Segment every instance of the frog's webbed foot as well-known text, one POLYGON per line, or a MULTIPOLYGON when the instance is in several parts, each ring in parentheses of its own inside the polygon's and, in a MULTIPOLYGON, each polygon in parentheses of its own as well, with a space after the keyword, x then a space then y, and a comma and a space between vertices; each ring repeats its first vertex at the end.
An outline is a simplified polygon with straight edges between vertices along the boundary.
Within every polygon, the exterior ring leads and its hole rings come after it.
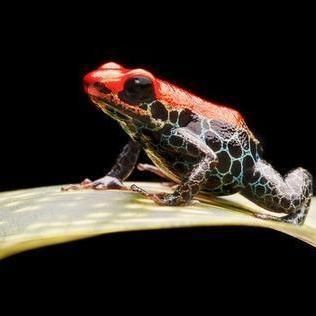
POLYGON ((131 190, 140 194, 152 200, 157 204, 163 206, 176 206, 185 205, 189 202, 182 199, 180 194, 159 193, 153 194, 155 193, 149 193, 143 189, 134 184, 131 186, 131 190))
POLYGON ((73 184, 64 186, 60 189, 63 191, 72 191, 88 189, 101 190, 117 189, 122 190, 127 190, 127 187, 123 185, 123 183, 117 178, 109 176, 104 177, 94 181, 89 180, 91 179, 86 179, 79 184, 73 184))

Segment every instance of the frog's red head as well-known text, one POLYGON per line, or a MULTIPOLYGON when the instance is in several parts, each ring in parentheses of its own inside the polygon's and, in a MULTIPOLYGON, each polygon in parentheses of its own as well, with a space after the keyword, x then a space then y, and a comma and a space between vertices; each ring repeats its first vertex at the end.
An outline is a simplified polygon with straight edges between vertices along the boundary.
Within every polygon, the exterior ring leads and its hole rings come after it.
POLYGON ((190 118, 190 113, 198 114, 204 117, 222 119, 229 122, 236 123, 241 119, 236 111, 214 105, 199 98, 171 84, 156 78, 149 72, 142 69, 127 69, 115 63, 111 62, 103 65, 96 70, 86 75, 84 79, 85 89, 92 101, 106 113, 121 123, 125 121, 133 122, 133 125, 138 122, 144 125, 151 125, 152 128, 162 127, 166 123, 177 124, 180 126, 185 123, 183 117, 187 122, 190 118))
POLYGON ((111 62, 103 65, 96 70, 86 75, 84 79, 85 90, 93 101, 95 103, 103 110, 112 116, 117 114, 120 116, 114 118, 121 120, 125 118, 134 119, 146 117, 148 121, 148 105, 156 100, 156 80, 152 74, 144 70, 140 69, 131 70, 123 67, 115 63, 111 62))

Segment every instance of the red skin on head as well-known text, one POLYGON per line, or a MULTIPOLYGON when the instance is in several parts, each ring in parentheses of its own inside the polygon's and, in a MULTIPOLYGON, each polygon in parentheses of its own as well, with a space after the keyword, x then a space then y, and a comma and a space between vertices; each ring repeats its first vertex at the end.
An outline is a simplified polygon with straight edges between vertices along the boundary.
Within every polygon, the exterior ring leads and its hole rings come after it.
POLYGON ((84 79, 85 85, 85 89, 88 94, 95 94, 95 90, 93 90, 93 84, 98 83, 102 83, 106 88, 110 90, 116 95, 124 89, 124 84, 129 78, 137 76, 143 76, 151 79, 154 85, 155 92, 157 99, 163 103, 167 104, 175 109, 188 109, 202 116, 212 119, 221 120, 236 126, 246 125, 241 115, 236 111, 226 107, 217 105, 213 103, 204 100, 174 85, 156 78, 150 73, 148 71, 141 69, 127 69, 118 64, 113 62, 110 62, 103 65, 96 70, 86 75, 84 79))

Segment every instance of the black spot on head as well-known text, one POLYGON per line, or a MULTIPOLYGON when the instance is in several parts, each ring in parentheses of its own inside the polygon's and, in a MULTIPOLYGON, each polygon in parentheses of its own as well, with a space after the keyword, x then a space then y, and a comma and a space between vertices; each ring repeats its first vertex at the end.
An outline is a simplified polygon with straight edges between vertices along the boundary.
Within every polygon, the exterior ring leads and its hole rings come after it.
POLYGON ((146 103, 142 103, 138 106, 141 108, 145 110, 149 109, 148 108, 148 104, 146 103))
POLYGON ((155 100, 155 94, 153 84, 150 78, 140 76, 134 77, 129 79, 125 82, 123 91, 119 92, 118 97, 124 102, 133 105, 138 105, 144 102, 149 103, 155 100))
POLYGON ((172 123, 176 123, 178 118, 178 112, 176 111, 171 111, 169 115, 170 121, 172 123))
POLYGON ((224 173, 228 172, 229 168, 230 170, 231 159, 227 152, 226 151, 222 151, 218 153, 217 153, 219 164, 218 162, 217 168, 219 172, 224 173))
POLYGON ((207 131, 205 134, 205 140, 208 146, 215 151, 215 152, 220 150, 222 147, 222 143, 221 141, 216 134, 210 131, 207 131))
POLYGON ((179 116, 178 123, 180 127, 184 127, 187 126, 192 119, 193 114, 190 110, 186 109, 181 111, 179 116))
POLYGON ((242 154, 241 144, 237 141, 237 140, 233 139, 229 142, 228 146, 229 152, 232 157, 236 158, 240 158, 242 154))
POLYGON ((156 101, 151 105, 151 109, 152 117, 156 119, 161 119, 162 121, 166 121, 168 118, 168 112, 165 107, 161 102, 157 101, 156 101))

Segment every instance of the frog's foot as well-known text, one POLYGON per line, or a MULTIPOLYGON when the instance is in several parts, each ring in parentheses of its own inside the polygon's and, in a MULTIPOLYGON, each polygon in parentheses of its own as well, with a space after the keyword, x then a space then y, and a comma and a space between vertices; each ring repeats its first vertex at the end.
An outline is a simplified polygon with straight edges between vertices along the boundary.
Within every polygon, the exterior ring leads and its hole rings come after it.
POLYGON ((118 190, 127 190, 128 188, 117 178, 109 176, 104 177, 94 181, 89 180, 91 179, 86 179, 82 182, 79 184, 73 184, 64 186, 60 189, 63 191, 71 191, 88 189, 101 190, 117 189, 118 190))
POLYGON ((157 204, 163 206, 177 206, 184 205, 188 204, 181 198, 181 195, 173 193, 174 194, 163 193, 159 193, 155 194, 149 193, 143 189, 134 184, 131 186, 131 190, 140 194, 152 200, 157 204))
POLYGON ((257 213, 254 214, 255 217, 261 219, 287 223, 297 225, 303 225, 307 216, 310 205, 310 199, 306 204, 302 206, 302 208, 298 211, 288 215, 282 216, 275 216, 267 214, 257 213))

